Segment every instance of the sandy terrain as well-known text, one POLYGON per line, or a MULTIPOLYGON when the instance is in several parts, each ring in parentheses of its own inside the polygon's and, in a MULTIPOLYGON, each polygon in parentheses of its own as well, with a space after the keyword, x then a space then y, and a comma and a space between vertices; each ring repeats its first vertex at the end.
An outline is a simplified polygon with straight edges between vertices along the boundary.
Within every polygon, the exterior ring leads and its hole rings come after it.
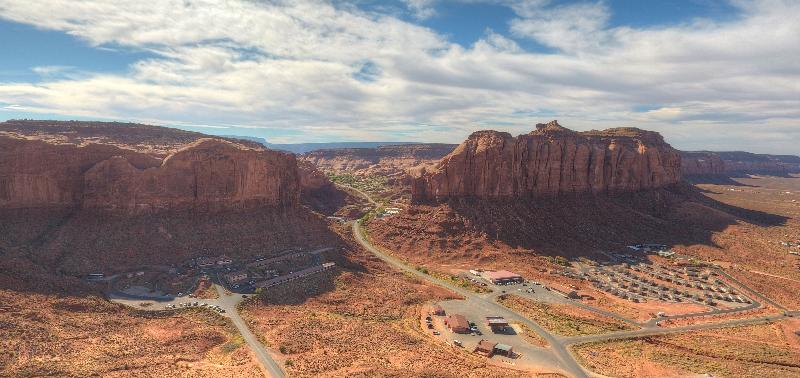
POLYGON ((687 333, 683 334, 579 345, 574 348, 580 358, 595 371, 601 374, 618 377, 674 377, 708 373, 723 377, 787 377, 800 375, 800 349, 788 341, 781 324, 772 324, 745 326, 687 333))
POLYGON ((46 376, 169 376, 192 377, 251 377, 261 375, 260 367, 253 361, 235 329, 221 317, 201 310, 188 310, 170 313, 144 313, 131 310, 96 297, 69 297, 0 290, 0 301, 4 306, 0 313, 0 376, 11 377, 46 376))
POLYGON ((431 301, 452 298, 450 293, 392 270, 365 252, 356 249, 338 264, 346 269, 335 274, 320 275, 302 285, 289 285, 265 292, 263 301, 252 301, 243 306, 243 316, 254 324, 255 333, 263 336, 266 343, 284 355, 283 362, 288 375, 302 377, 379 376, 436 376, 447 377, 470 376, 517 376, 525 374, 491 365, 483 358, 449 346, 422 330, 419 320, 419 313, 431 301))
POLYGON ((612 318, 570 305, 537 302, 514 295, 499 299, 500 303, 524 315, 555 334, 566 336, 574 336, 587 335, 635 329, 628 324, 612 318))

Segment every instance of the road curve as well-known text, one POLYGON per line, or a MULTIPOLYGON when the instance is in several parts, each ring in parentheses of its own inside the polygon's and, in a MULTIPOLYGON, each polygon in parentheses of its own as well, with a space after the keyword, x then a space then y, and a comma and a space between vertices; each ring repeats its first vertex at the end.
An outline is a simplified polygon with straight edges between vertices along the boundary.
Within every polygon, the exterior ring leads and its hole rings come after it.
POLYGON ((264 346, 252 332, 238 312, 237 306, 241 299, 240 295, 227 295, 221 287, 215 283, 216 290, 219 296, 218 305, 225 310, 228 316, 239 331, 243 338, 255 355, 258 361, 269 374, 272 378, 285 378, 286 376, 280 366, 271 356, 264 346))
POLYGON ((550 346, 562 369, 575 377, 581 378, 588 377, 588 374, 567 349, 563 342, 556 338, 538 325, 527 318, 489 299, 485 296, 481 296, 469 291, 441 280, 439 280, 416 270, 397 259, 382 252, 365 239, 358 221, 352 222, 354 237, 359 244, 374 255, 395 268, 411 274, 422 279, 438 286, 446 288, 459 294, 469 299, 480 302, 488 308, 490 308, 500 314, 506 313, 511 314, 522 321, 527 326, 533 329, 547 341, 550 346))

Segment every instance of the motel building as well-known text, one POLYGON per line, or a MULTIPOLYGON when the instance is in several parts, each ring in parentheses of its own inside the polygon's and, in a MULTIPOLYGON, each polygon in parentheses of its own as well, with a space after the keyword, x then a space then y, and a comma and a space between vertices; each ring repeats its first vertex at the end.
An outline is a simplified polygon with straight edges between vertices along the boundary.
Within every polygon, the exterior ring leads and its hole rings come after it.
POLYGON ((523 277, 521 275, 505 270, 500 270, 498 271, 487 271, 483 272, 482 277, 487 280, 496 285, 503 285, 515 283, 520 283, 524 281, 523 277))

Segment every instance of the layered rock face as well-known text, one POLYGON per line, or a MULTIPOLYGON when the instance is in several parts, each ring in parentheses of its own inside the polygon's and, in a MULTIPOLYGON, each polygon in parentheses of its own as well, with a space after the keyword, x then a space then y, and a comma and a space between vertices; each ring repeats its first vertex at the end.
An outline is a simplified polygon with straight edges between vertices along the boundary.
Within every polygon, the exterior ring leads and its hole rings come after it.
MULTIPOLYGON (((36 139, 23 133, 5 131, 0 123, 0 208, 84 207, 133 210, 194 207, 211 208, 259 205, 276 206, 294 206, 299 204, 303 181, 294 155, 274 151, 259 147, 252 147, 221 139, 197 138, 177 150, 175 143, 144 154, 123 144, 100 144, 83 141, 81 145, 61 141, 51 133, 45 138, 36 139), (160 155, 165 152, 172 152, 163 159, 160 155)), ((324 177, 306 181, 310 191, 325 186, 324 177)), ((158 134, 163 128, 148 126, 135 130, 158 134)), ((188 136, 179 131, 181 138, 188 136)))
POLYGON ((620 128, 601 131, 573 132, 553 121, 547 124, 538 124, 536 131, 513 138, 509 133, 493 131, 481 131, 474 133, 451 153, 434 166, 417 172, 413 185, 413 197, 414 201, 438 200, 463 197, 484 198, 553 196, 576 193, 627 192, 663 187, 681 181, 681 161, 679 153, 666 143, 658 133, 631 128, 620 128))
POLYGON ((726 171, 726 164, 718 154, 707 152, 681 152, 682 165, 682 171, 683 175, 724 175, 726 171))
POLYGON ((56 145, 41 141, 0 136, 0 208, 14 208, 60 206, 73 206, 81 203, 83 196, 83 173, 99 162, 117 156, 126 160, 136 169, 144 169, 160 165, 160 159, 133 151, 107 145, 91 144, 84 146, 65 144, 56 145))
POLYGON ((165 158, 161 166, 142 170, 134 166, 124 157, 116 156, 98 163, 84 173, 84 192, 83 205, 89 207, 148 208, 163 208, 187 205, 241 204, 294 205, 298 203, 300 191, 300 178, 294 156, 267 150, 249 150, 226 141, 211 139, 202 139, 165 158))

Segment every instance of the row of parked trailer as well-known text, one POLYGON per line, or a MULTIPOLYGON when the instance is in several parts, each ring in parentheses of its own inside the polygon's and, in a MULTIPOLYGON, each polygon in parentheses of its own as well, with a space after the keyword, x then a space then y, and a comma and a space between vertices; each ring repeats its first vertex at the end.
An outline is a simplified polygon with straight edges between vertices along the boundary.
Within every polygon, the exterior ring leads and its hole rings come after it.
POLYGON ((193 307, 197 307, 208 308, 217 312, 221 314, 227 312, 219 306, 206 303, 203 303, 196 301, 193 302, 184 302, 177 305, 173 304, 169 304, 165 305, 165 309, 189 308, 193 307))
POLYGON ((649 298, 664 301, 680 302, 689 301, 715 305, 714 299, 734 303, 751 303, 750 299, 739 295, 731 288, 724 286, 708 286, 697 282, 693 283, 687 280, 679 280, 673 275, 660 273, 650 267, 644 268, 636 266, 629 270, 624 267, 609 269, 601 267, 592 271, 599 275, 606 276, 606 282, 596 277, 589 279, 596 288, 615 296, 635 302, 642 302, 649 298), (689 288, 695 288, 706 291, 702 293, 693 293, 688 290, 666 285, 636 274, 632 271, 642 271, 656 279, 677 284, 682 283, 689 288), (712 289, 716 292, 707 291, 712 289))

